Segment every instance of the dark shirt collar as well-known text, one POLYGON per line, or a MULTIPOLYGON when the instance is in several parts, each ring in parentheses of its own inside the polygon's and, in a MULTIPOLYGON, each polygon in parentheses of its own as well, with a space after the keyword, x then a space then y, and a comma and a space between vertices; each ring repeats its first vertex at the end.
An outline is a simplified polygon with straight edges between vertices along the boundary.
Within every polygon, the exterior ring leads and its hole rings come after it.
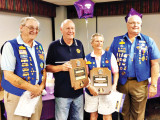
MULTIPOLYGON (((61 45, 67 45, 68 46, 64 41, 63 36, 61 36, 63 37, 59 40, 61 45)), ((73 38, 73 42, 71 46, 78 46, 77 41, 77 40, 73 38)))

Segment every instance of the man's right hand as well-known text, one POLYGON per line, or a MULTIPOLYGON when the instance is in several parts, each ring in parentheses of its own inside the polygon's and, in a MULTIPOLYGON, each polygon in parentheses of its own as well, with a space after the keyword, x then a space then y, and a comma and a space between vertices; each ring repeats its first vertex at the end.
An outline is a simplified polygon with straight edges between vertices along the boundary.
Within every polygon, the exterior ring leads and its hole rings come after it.
POLYGON ((72 66, 70 63, 71 62, 67 62, 61 65, 61 70, 64 71, 69 71, 70 68, 71 70, 72 66))
POLYGON ((90 85, 88 87, 89 92, 94 96, 97 96, 98 94, 98 92, 96 90, 94 86, 90 85))
POLYGON ((31 91, 31 98, 33 98, 41 95, 43 90, 41 88, 37 83, 36 85, 34 85, 33 89, 31 91))

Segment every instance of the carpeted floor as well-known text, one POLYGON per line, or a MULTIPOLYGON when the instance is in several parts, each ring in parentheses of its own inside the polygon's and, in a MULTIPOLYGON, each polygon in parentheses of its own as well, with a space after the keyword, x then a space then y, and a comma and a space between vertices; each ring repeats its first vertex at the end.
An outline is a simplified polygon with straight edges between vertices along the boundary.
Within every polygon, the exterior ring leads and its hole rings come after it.
POLYGON ((146 106, 146 115, 145 113, 146 119, 144 120, 160 120, 160 97, 157 98, 149 99, 148 100, 146 106))

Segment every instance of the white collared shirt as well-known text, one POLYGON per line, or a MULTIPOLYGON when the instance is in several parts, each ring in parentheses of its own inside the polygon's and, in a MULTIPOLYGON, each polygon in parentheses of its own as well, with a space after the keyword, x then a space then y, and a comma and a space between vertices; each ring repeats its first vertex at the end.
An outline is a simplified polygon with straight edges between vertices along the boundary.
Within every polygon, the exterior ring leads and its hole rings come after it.
MULTIPOLYGON (((1 66, 2 70, 5 70, 14 72, 16 63, 16 57, 14 56, 14 52, 11 44, 9 43, 11 42, 7 42, 4 46, 3 49, 1 62, 1 66)), ((34 41, 33 40, 33 44, 32 48, 23 41, 20 35, 15 39, 17 39, 17 43, 20 44, 24 44, 24 46, 26 46, 32 57, 35 65, 36 71, 36 77, 37 81, 36 79, 36 85, 39 81, 39 72, 36 58, 35 53, 35 45, 36 45, 38 44, 34 41)))
MULTIPOLYGON (((116 59, 114 55, 113 54, 112 52, 111 59, 111 69, 112 73, 117 73, 118 71, 118 67, 116 59)), ((94 54, 94 50, 91 54, 91 57, 95 57, 95 59, 97 67, 100 67, 101 65, 101 57, 105 52, 106 51, 102 50, 102 55, 98 57, 94 54)))

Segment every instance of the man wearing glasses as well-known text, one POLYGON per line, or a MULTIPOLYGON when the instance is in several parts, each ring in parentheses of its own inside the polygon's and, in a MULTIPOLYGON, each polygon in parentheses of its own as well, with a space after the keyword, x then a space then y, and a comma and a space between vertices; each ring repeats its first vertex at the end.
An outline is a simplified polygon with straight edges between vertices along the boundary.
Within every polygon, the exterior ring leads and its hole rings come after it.
POLYGON ((33 17, 25 17, 21 19, 20 30, 20 35, 16 38, 5 43, 2 52, 1 66, 3 71, 2 84, 1 82, 3 89, 4 87, 4 101, 5 107, 7 114, 7 119, 10 120, 40 120, 41 113, 42 107, 42 99, 41 95, 43 90, 45 86, 46 76, 46 72, 44 67, 45 65, 44 57, 44 53, 42 45, 38 42, 34 40, 37 36, 39 31, 39 24, 38 20, 33 17), (29 91, 30 93, 30 97, 33 98, 40 96, 40 97, 37 104, 35 108, 35 113, 32 114, 30 118, 17 115, 14 115, 15 110, 20 98, 20 97, 25 91, 29 91))
POLYGON ((113 42, 110 48, 111 52, 113 52, 116 57, 119 67, 119 83, 117 87, 118 91, 119 91, 126 94, 126 95, 123 108, 122 113, 124 120, 144 120, 144 118, 146 103, 148 95, 148 78, 151 77, 151 84, 149 88, 149 97, 154 97, 157 93, 157 82, 159 74, 159 68, 158 59, 160 58, 160 54, 158 49, 153 39, 141 33, 142 19, 142 14, 141 14, 137 12, 132 8, 128 15, 125 18, 127 25, 128 32, 125 35, 121 36, 115 37, 113 42))

